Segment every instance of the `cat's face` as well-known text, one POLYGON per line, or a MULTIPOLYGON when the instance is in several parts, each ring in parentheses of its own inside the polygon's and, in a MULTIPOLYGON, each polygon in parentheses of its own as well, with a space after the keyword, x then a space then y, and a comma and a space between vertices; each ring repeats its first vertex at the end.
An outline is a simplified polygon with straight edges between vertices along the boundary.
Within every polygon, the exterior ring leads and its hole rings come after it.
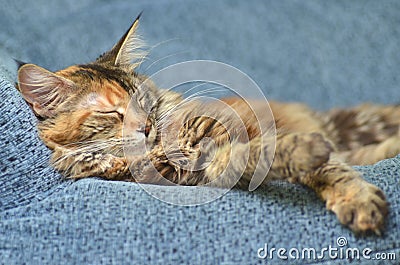
POLYGON ((106 53, 94 62, 86 65, 75 65, 54 73, 33 64, 26 64, 20 67, 18 74, 18 87, 24 98, 40 121, 38 126, 40 135, 47 146, 53 149, 59 146, 79 147, 86 143, 93 143, 97 141, 103 146, 108 141, 107 152, 122 156, 122 148, 115 143, 124 136, 132 140, 154 140, 154 122, 149 115, 156 103, 156 88, 144 85, 145 77, 137 75, 134 71, 136 66, 134 60, 140 59, 135 51, 139 48, 135 34, 138 21, 137 19, 128 31, 112 50, 106 53), (130 119, 125 119, 126 115, 130 119))

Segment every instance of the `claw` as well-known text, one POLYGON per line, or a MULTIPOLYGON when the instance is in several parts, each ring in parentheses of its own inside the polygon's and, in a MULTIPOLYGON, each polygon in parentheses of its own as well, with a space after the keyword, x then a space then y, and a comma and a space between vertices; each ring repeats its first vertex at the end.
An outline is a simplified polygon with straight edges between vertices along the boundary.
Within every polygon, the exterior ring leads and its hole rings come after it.
POLYGON ((377 228, 372 231, 378 236, 382 236, 382 234, 380 230, 380 229, 377 228))

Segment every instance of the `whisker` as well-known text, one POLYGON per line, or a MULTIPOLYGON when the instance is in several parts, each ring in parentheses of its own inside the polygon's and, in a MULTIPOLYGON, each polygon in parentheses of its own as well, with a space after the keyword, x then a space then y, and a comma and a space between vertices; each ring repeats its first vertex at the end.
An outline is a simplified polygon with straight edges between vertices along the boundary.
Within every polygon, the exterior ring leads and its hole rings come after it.
POLYGON ((147 65, 146 69, 142 72, 147 73, 147 71, 157 63, 168 58, 178 55, 188 53, 187 49, 186 51, 182 51, 167 55, 154 61, 148 66, 147 65))
MULTIPOLYGON (((161 113, 160 114, 157 118, 158 122, 159 121, 166 117, 164 116, 170 115, 171 112, 177 109, 180 105, 185 103, 185 101, 181 102, 183 103, 178 103, 178 104, 174 106, 174 108, 166 110, 165 112, 161 113)), ((194 89, 204 85, 206 85, 206 83, 200 83, 202 84, 198 84, 192 87, 186 91, 185 91, 183 95, 187 94, 188 93, 194 89)), ((207 89, 206 89, 204 93, 206 93, 211 90, 215 88, 215 87, 207 89)), ((200 95, 200 92, 197 92, 197 94, 196 93, 192 95, 192 96, 199 95, 200 95)), ((192 97, 190 96, 184 99, 186 99, 186 100, 191 98, 192 97)), ((165 91, 164 94, 168 93, 168 91, 165 91)), ((218 87, 217 85, 216 87, 218 87)))
POLYGON ((62 146, 65 147, 66 147, 79 144, 87 144, 100 143, 98 144, 107 143, 118 143, 119 141, 123 141, 128 139, 132 139, 134 138, 129 138, 126 137, 122 138, 118 138, 104 139, 88 140, 73 142, 72 142, 68 144, 62 146))
POLYGON ((158 43, 150 47, 149 50, 150 52, 154 49, 160 46, 173 41, 179 40, 182 38, 170 38, 172 39, 165 40, 158 43))
MULTIPOLYGON (((219 87, 220 86, 216 86, 202 91, 199 91, 191 95, 184 99, 188 100, 186 99, 188 99, 192 100, 193 98, 198 97, 204 95, 205 95, 210 92, 216 93, 219 92, 223 92, 227 90, 223 89, 215 89, 219 87)), ((213 93, 208 94, 211 96, 212 94, 213 93)))
POLYGON ((97 153, 106 149, 115 148, 115 150, 120 151, 122 147, 126 144, 126 141, 132 140, 136 139, 132 137, 133 138, 127 138, 109 139, 105 141, 103 140, 97 140, 77 142, 73 143, 76 145, 77 144, 81 145, 74 149, 64 148, 67 146, 71 146, 71 144, 65 145, 62 147, 66 150, 67 150, 66 154, 61 157, 61 158, 56 160, 55 163, 60 163, 65 160, 71 157, 79 155, 85 153, 97 153))
MULTIPOLYGON (((151 51, 160 46, 168 43, 174 41, 181 39, 179 38, 173 38, 163 41, 160 42, 152 46, 147 49, 147 54, 150 54, 151 52, 151 51)), ((138 70, 142 72, 147 73, 147 70, 151 68, 154 64, 166 58, 182 53, 186 53, 188 51, 183 51, 185 52, 177 52, 179 53, 169 55, 162 58, 158 59, 150 64, 143 72, 141 68, 140 70, 141 65, 139 65, 139 69, 138 70)), ((147 55, 146 58, 148 58, 147 55)))
POLYGON ((186 95, 187 94, 191 91, 195 89, 195 88, 199 88, 199 87, 207 85, 208 84, 204 82, 203 84, 203 82, 201 83, 196 85, 192 87, 184 92, 183 92, 182 96, 186 95))

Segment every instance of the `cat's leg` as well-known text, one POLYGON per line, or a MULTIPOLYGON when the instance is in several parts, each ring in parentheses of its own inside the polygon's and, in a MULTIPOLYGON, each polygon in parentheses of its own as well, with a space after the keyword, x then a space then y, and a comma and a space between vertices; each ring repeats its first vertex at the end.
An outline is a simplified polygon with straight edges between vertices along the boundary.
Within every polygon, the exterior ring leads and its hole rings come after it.
POLYGON ((388 212, 388 207, 383 192, 377 187, 363 180, 359 172, 344 163, 339 162, 329 158, 333 148, 329 148, 329 142, 323 138, 321 134, 314 133, 310 134, 290 134, 278 139, 274 163, 272 165, 271 172, 278 174, 292 182, 303 184, 313 189, 326 203, 327 208, 335 213, 341 223, 349 227, 356 232, 373 231, 378 234, 383 229, 384 219, 388 212))
POLYGON ((394 136, 387 139, 380 143, 376 144, 372 144, 364 146, 347 151, 337 152, 336 154, 341 160, 346 162, 352 165, 368 165, 373 164, 381 160, 393 157, 400 153, 400 136, 394 136))
MULTIPOLYGON (((372 230, 378 233, 383 229, 384 218, 387 214, 388 208, 383 192, 378 188, 362 179, 359 173, 347 165, 330 159, 330 155, 333 150, 331 143, 318 133, 293 133, 277 136, 275 155, 272 162, 271 156, 268 156, 268 150, 274 150, 268 145, 272 143, 264 140, 265 146, 260 145, 261 141, 258 137, 250 141, 251 151, 247 161, 243 162, 241 157, 236 156, 229 159, 230 149, 226 147, 217 149, 218 158, 206 169, 206 176, 211 180, 219 178, 226 183, 226 179, 219 177, 223 173, 229 176, 235 176, 242 167, 243 163, 247 163, 243 176, 238 183, 238 187, 245 188, 251 180, 258 161, 264 164, 264 168, 268 169, 271 165, 269 173, 264 184, 273 179, 281 179, 305 185, 311 188, 326 202, 327 208, 336 214, 341 223, 349 227, 355 232, 372 230), (234 163, 231 163, 231 169, 228 165, 230 159, 234 159, 234 163)), ((245 149, 241 142, 231 147, 233 149, 245 149)))
POLYGON ((54 151, 52 157, 51 162, 55 168, 63 173, 67 178, 78 179, 89 177, 99 177, 111 180, 129 180, 130 173, 126 158, 122 157, 118 157, 111 154, 106 154, 87 152, 80 152, 78 153, 73 150, 61 147, 57 147, 54 151))
MULTIPOLYGON (((234 143, 221 146, 215 151, 210 153, 215 153, 213 162, 205 169, 205 174, 211 182, 219 178, 223 174, 230 178, 230 176, 237 176, 239 171, 243 176, 239 181, 237 186, 240 188, 246 188, 255 174, 261 173, 265 183, 272 179, 283 179, 289 181, 300 174, 305 174, 314 170, 328 161, 333 148, 330 142, 326 141, 320 133, 290 133, 292 134, 277 135, 276 140, 271 137, 257 137, 253 139, 248 143, 234 143), (258 166, 262 172, 256 172, 258 166), (276 150, 273 149, 276 144, 276 150), (266 175, 269 169, 269 173, 266 177, 266 175)), ((227 181, 223 177, 220 181, 227 181)))
POLYGON ((334 109, 320 116, 325 125, 324 129, 331 140, 334 141, 339 151, 343 152, 342 154, 346 161, 352 164, 371 164, 383 159, 392 157, 400 152, 400 106, 388 106, 369 104, 362 105, 348 109, 334 109))

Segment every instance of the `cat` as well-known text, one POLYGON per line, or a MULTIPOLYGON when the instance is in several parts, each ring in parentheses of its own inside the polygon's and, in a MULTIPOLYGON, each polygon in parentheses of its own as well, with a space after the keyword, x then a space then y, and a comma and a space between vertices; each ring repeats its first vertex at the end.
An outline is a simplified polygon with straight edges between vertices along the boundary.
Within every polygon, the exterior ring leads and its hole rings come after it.
POLYGON ((400 121, 400 107, 365 104, 354 108, 317 112, 302 104, 270 101, 270 106, 275 119, 259 121, 268 127, 272 123, 276 123, 276 137, 262 134, 253 111, 243 99, 230 97, 221 100, 238 112, 243 124, 216 107, 207 107, 212 103, 193 101, 187 106, 178 107, 184 100, 180 93, 158 89, 147 77, 136 72, 139 60, 144 57, 136 52, 142 45, 136 33, 140 15, 120 40, 107 52, 91 63, 71 66, 59 71, 52 72, 33 64, 19 63, 17 88, 38 119, 39 136, 52 153, 51 164, 67 178, 78 179, 89 177, 100 177, 108 180, 129 181, 144 183, 165 184, 169 181, 181 185, 200 185, 211 183, 219 188, 234 185, 239 188, 247 188, 251 177, 259 164, 266 174, 263 186, 274 178, 304 185, 314 190, 326 203, 326 207, 335 213, 341 223, 357 233, 375 232, 379 236, 383 230, 389 206, 381 189, 365 181, 351 165, 371 164, 383 159, 391 157, 400 152, 400 139, 398 132, 400 121), (123 150, 128 138, 134 148, 137 141, 144 141, 149 151, 126 157, 123 150), (189 114, 196 118, 187 119, 181 127, 180 121, 189 114), (245 126, 245 130, 235 130, 240 126, 245 126), (248 137, 248 141, 241 141, 240 137, 248 137), (184 165, 195 160, 189 167, 184 165), (246 160, 244 155, 247 151, 249 155, 246 160), (211 139, 211 143, 202 139, 211 139))

